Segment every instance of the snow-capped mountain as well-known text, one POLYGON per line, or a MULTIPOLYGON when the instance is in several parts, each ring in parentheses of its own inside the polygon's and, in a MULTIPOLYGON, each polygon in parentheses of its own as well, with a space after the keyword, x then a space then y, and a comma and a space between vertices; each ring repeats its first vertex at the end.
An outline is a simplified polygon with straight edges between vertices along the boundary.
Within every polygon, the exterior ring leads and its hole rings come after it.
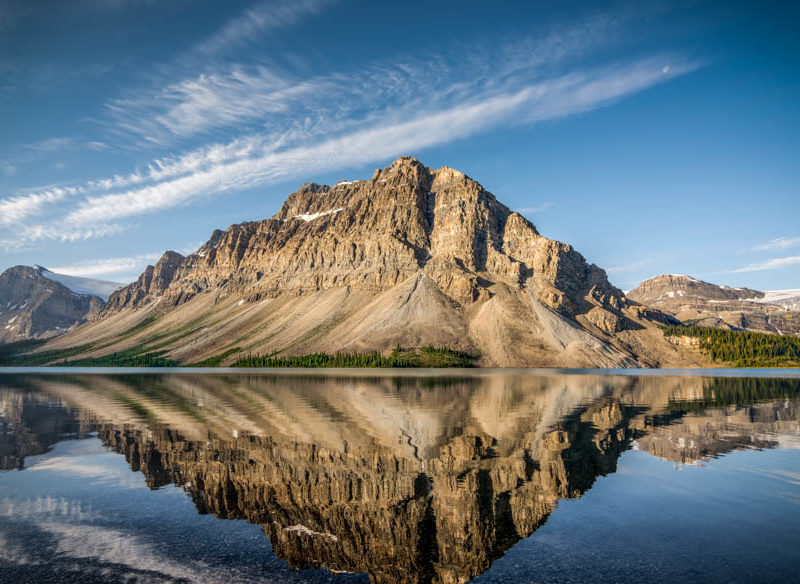
POLYGON ((99 312, 104 305, 104 301, 96 295, 79 293, 58 281, 45 276, 53 272, 27 266, 14 266, 0 274, 0 343, 46 338, 61 334, 76 325, 85 322, 91 316, 99 312))
POLYGON ((647 280, 626 294, 630 299, 666 312, 688 324, 778 334, 800 335, 800 290, 759 291, 747 288, 739 288, 709 283, 685 275, 665 274, 647 280))
POLYGON ((791 289, 789 290, 781 290, 765 291, 763 298, 748 299, 753 302, 778 305, 790 310, 800 310, 800 289, 791 289))
POLYGON ((110 281, 67 275, 53 272, 42 266, 34 265, 33 268, 39 272, 42 276, 48 279, 59 283, 78 294, 86 294, 96 296, 100 298, 105 302, 112 293, 125 285, 120 283, 110 281))

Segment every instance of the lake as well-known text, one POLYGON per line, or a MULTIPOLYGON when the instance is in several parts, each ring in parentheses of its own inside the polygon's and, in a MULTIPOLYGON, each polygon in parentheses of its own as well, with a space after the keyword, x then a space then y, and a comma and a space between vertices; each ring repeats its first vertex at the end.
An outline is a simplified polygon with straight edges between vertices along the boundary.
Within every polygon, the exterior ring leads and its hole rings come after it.
POLYGON ((198 582, 209 583, 284 582, 370 582, 391 584, 426 582, 797 582, 800 561, 800 371, 752 371, 318 370, 109 370, 35 369, 0 371, 0 582, 198 582))

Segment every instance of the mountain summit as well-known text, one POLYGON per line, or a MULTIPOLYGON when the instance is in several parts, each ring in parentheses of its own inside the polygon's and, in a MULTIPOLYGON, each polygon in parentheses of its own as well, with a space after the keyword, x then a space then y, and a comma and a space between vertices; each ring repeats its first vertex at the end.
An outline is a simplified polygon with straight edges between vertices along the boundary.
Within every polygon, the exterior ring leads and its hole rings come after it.
POLYGON ((56 279, 60 277, 69 278, 37 266, 33 267, 19 265, 9 268, 0 275, 0 343, 23 341, 31 339, 42 339, 58 335, 76 325, 85 322, 86 318, 99 312, 103 305, 103 301, 98 295, 79 293, 56 279))
POLYGON ((434 171, 411 157, 401 157, 388 167, 376 170, 371 179, 328 186, 308 183, 289 196, 277 214, 266 220, 237 224, 216 232, 196 252, 185 257, 170 251, 131 284, 113 293, 95 321, 50 343, 55 348, 92 343, 92 356, 132 348, 138 351, 158 350, 178 361, 191 362, 238 353, 303 354, 313 352, 388 350, 396 346, 446 346, 474 353, 485 366, 624 366, 684 364, 675 347, 666 342, 655 325, 671 318, 630 301, 608 281, 604 271, 588 262, 571 246, 540 235, 532 223, 504 205, 469 176, 446 166, 434 171))
POLYGON ((685 323, 706 327, 792 335, 800 334, 800 291, 792 290, 764 292, 747 288, 740 288, 714 284, 684 275, 664 274, 645 280, 627 294, 628 298, 655 308, 676 317, 685 323))

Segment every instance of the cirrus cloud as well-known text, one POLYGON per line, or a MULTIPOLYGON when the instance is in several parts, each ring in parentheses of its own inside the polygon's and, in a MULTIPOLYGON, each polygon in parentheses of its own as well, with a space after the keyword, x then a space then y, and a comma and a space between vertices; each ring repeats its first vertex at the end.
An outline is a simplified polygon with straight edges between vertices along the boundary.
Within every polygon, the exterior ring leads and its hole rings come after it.
POLYGON ((431 109, 390 108, 343 124, 338 136, 328 137, 336 125, 323 123, 307 132, 297 131, 290 136, 254 136, 242 141, 213 145, 164 161, 155 161, 146 172, 98 180, 52 195, 35 193, 2 201, 16 217, 33 215, 42 208, 48 196, 62 199, 75 193, 83 196, 74 209, 50 223, 28 226, 19 237, 21 241, 52 238, 65 240, 86 239, 124 229, 123 219, 169 209, 211 196, 272 184, 313 173, 349 168, 444 144, 502 126, 538 123, 588 111, 698 68, 698 63, 671 58, 670 76, 664 76, 661 65, 667 57, 655 57, 616 66, 585 70, 544 78, 528 84, 506 85, 483 92, 462 92, 460 87, 445 88, 444 93, 457 96, 454 101, 437 94, 431 109), (92 190, 116 190, 107 194, 86 194, 92 190))
POLYGON ((769 259, 762 262, 749 264, 738 269, 732 270, 732 273, 740 273, 760 271, 779 269, 794 265, 800 264, 800 255, 769 259))

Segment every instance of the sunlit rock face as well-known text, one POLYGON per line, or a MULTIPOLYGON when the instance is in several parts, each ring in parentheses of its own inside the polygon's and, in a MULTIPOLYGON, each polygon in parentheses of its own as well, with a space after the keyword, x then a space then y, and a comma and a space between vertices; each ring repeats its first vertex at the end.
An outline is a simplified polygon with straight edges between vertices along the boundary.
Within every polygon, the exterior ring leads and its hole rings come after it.
POLYGON ((102 442, 125 456, 133 470, 142 472, 151 489, 176 483, 192 498, 199 512, 261 524, 276 554, 295 568, 322 567, 335 571, 366 572, 374 583, 465 582, 486 570, 503 552, 543 524, 560 499, 581 497, 599 476, 614 472, 621 452, 633 447, 679 463, 696 463, 735 449, 774 446, 778 435, 799 437, 800 384, 795 380, 769 380, 479 374, 469 377, 254 375, 159 375, 34 377, 24 390, 10 377, 0 377, 0 418, 5 429, 0 446, 14 467, 48 447, 56 433, 97 431, 102 442))
POLYGON ((796 296, 792 296, 788 291, 783 294, 712 284, 684 275, 666 274, 646 280, 628 293, 628 297, 637 302, 654 307, 683 321, 701 326, 728 329, 737 329, 776 334, 800 335, 800 313, 796 296))
POLYGON ((209 240, 187 258, 170 251, 131 284, 113 294, 103 312, 88 326, 58 341, 54 348, 80 345, 102 339, 105 353, 155 343, 172 358, 186 363, 220 354, 225 346, 248 352, 291 355, 315 352, 390 350, 395 347, 447 346, 473 353, 484 366, 573 366, 698 365, 697 359, 666 342, 656 326, 670 317, 630 303, 597 266, 590 264, 572 246, 542 236, 528 220, 511 210, 469 176, 450 168, 430 169, 414 158, 401 157, 388 167, 376 170, 372 178, 329 186, 308 183, 289 196, 277 214, 268 219, 238 224, 213 232, 209 240))

